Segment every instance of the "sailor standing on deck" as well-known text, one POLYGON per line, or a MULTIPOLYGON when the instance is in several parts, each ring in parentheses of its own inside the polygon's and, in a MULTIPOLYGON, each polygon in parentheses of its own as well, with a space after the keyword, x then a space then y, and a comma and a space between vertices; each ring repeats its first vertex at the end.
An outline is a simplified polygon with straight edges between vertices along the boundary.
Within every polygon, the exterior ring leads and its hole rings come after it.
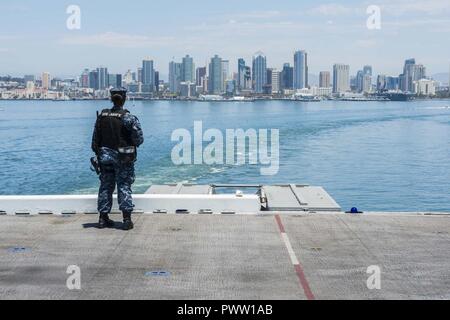
POLYGON ((109 213, 111 212, 113 204, 113 194, 117 184, 119 207, 123 214, 124 223, 123 230, 132 230, 134 227, 131 217, 134 207, 132 197, 132 191, 131 187, 135 180, 135 171, 134 164, 137 159, 137 148, 144 143, 143 134, 139 120, 127 110, 123 109, 126 99, 127 90, 123 88, 111 89, 111 100, 114 105, 112 109, 105 109, 98 116, 94 131, 92 143, 92 148, 97 156, 100 169, 100 179, 101 183, 98 198, 98 210, 100 215, 99 224, 99 228, 114 227, 114 221, 109 219, 109 213))

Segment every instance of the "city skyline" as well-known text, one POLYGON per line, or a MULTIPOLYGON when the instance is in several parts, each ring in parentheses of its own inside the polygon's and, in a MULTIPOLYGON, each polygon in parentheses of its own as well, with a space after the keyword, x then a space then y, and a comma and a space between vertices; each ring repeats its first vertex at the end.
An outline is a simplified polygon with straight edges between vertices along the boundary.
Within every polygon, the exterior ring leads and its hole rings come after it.
POLYGON ((332 71, 332 65, 336 63, 349 64, 352 73, 368 63, 372 65, 375 74, 397 74, 399 65, 408 57, 414 57, 428 68, 428 74, 448 72, 450 45, 445 40, 450 32, 449 24, 450 2, 436 0, 428 1, 381 0, 378 4, 382 11, 381 30, 369 30, 366 25, 367 15, 366 10, 370 3, 358 1, 319 1, 312 3, 285 0, 274 4, 251 1, 243 3, 231 0, 227 4, 199 1, 192 5, 171 1, 160 3, 130 3, 121 9, 112 2, 107 2, 108 10, 104 9, 106 2, 98 1, 94 3, 83 0, 78 1, 82 15, 80 30, 67 30, 66 25, 68 3, 53 4, 48 1, 36 2, 22 0, 18 1, 4 1, 0 6, 5 15, 3 24, 7 26, 0 34, 0 73, 16 76, 27 74, 40 74, 45 70, 58 77, 78 75, 81 69, 103 65, 108 66, 112 73, 123 73, 129 69, 135 70, 144 56, 155 61, 155 69, 160 70, 162 78, 167 79, 169 62, 175 59, 180 61, 187 53, 196 59, 197 66, 205 66, 214 53, 230 61, 229 69, 237 71, 237 59, 242 57, 249 62, 255 52, 264 51, 268 66, 280 69, 296 50, 307 50, 310 73, 317 74, 321 71, 332 71))

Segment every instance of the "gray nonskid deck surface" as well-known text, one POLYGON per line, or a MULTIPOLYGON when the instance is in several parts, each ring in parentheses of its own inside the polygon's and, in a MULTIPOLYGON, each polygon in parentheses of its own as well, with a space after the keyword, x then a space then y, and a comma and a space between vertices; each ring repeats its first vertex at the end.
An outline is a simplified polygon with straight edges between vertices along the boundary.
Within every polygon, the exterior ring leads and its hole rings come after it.
MULTIPOLYGON (((96 216, 77 215, 70 218, 51 216, 22 217, 12 216, 0 216, 0 299, 306 299, 304 290, 294 269, 274 216, 230 216, 164 215, 136 216, 136 229, 130 232, 118 230, 99 230, 95 228, 96 216), (81 269, 81 291, 69 291, 66 286, 68 265, 78 265, 81 269), (145 276, 149 271, 167 271, 169 276, 160 277, 145 276), (14 247, 24 247, 30 250, 15 253, 8 250, 14 247)), ((354 215, 316 215, 280 216, 295 253, 299 259, 312 292, 317 299, 450 299, 450 216, 355 216, 354 215), (382 271, 382 290, 369 290, 366 285, 367 278, 366 269, 372 265, 379 265, 382 271)))

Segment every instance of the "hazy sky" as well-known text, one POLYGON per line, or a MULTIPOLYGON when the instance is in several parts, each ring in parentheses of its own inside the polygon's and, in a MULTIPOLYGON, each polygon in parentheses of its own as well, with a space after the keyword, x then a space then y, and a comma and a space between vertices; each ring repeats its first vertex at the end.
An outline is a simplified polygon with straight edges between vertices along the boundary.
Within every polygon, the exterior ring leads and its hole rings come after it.
POLYGON ((352 75, 365 64, 373 64, 374 72, 398 75, 406 58, 415 57, 418 62, 426 65, 430 74, 448 71, 450 60, 450 0, 423 0, 318 1, 282 0, 275 1, 235 0, 148 1, 80 0, 67 1, 1 0, 2 26, 0 33, 0 74, 22 75, 26 73, 39 74, 44 70, 58 76, 79 75, 84 68, 94 68, 101 65, 109 67, 110 72, 124 72, 128 69, 136 69, 144 57, 151 57, 162 74, 167 74, 168 62, 174 57, 179 61, 184 54, 193 55, 197 66, 204 65, 214 53, 230 60, 231 68, 235 69, 237 57, 244 57, 250 65, 253 53, 261 50, 266 54, 269 67, 280 68, 284 62, 292 62, 294 50, 303 49, 309 53, 310 73, 328 70, 337 62, 350 64, 352 75), (81 30, 68 30, 66 26, 67 15, 66 10, 71 3, 81 7, 81 30), (366 23, 368 16, 366 10, 369 5, 378 5, 382 8, 381 30, 368 30, 366 23))

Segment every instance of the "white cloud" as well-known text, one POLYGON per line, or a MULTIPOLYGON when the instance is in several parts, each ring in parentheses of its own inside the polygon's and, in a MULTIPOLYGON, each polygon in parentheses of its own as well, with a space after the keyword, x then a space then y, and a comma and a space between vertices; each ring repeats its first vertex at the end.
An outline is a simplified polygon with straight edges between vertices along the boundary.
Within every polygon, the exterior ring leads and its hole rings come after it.
POLYGON ((232 15, 231 19, 236 20, 257 19, 266 19, 278 17, 282 15, 283 14, 279 11, 275 10, 269 10, 265 11, 256 11, 245 13, 240 13, 232 15))
POLYGON ((362 12, 356 8, 346 6, 339 4, 334 3, 330 3, 328 4, 324 4, 317 7, 312 8, 308 10, 308 13, 314 15, 335 16, 346 15, 353 14, 357 12, 362 12))
POLYGON ((389 0, 391 1, 386 1, 381 5, 382 11, 390 15, 398 16, 417 13, 417 14, 440 15, 444 15, 450 13, 450 1, 446 0, 389 0))
POLYGON ((169 45, 175 40, 171 37, 153 37, 138 35, 133 35, 110 32, 100 34, 83 36, 76 36, 66 37, 60 40, 61 43, 67 45, 84 45, 101 46, 110 47, 133 48, 139 48, 157 46, 164 46, 169 45))

